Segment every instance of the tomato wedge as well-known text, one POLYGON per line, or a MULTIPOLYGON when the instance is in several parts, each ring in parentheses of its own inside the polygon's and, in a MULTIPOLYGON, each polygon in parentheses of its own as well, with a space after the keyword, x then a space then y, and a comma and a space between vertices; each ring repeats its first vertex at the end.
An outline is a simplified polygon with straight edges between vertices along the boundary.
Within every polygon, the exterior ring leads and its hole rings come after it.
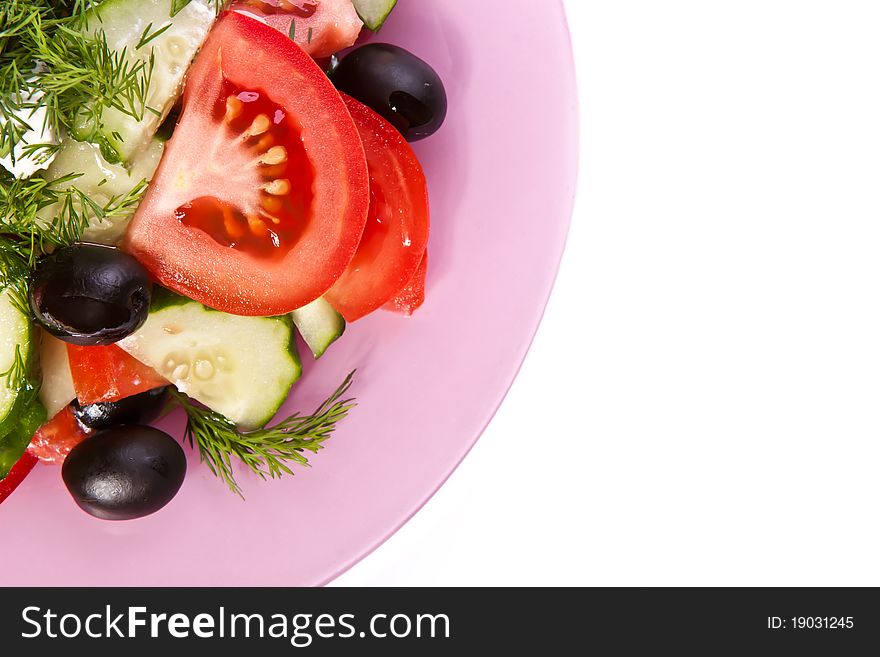
POLYGON ((357 126, 364 145, 370 177, 371 200, 368 221, 359 247, 347 270, 324 296, 349 323, 380 308, 405 287, 418 270, 427 246, 429 231, 429 204, 426 180, 417 158, 411 147, 395 128, 371 109, 343 94, 343 98, 357 126))
POLYGON ((383 309, 399 313, 410 316, 423 305, 426 297, 426 284, 428 257, 426 252, 416 273, 403 290, 383 306, 383 309))
POLYGON ((150 390, 169 385, 168 381, 151 368, 137 360, 115 345, 91 347, 67 345, 71 374, 77 398, 83 406, 101 402, 114 402, 150 390))
POLYGON ((76 419, 70 406, 67 406, 58 413, 47 423, 36 432, 28 448, 28 453, 41 461, 51 464, 62 464, 71 449, 81 442, 93 432, 82 426, 76 419))
POLYGON ((38 461, 36 457, 26 451, 8 473, 6 477, 0 480, 0 502, 3 502, 15 490, 31 471, 38 461))
POLYGON ((369 205, 369 180, 363 148, 356 128, 339 94, 312 59, 287 37, 248 16, 228 12, 219 19, 188 75, 181 118, 154 178, 126 234, 123 247, 145 265, 161 284, 215 309, 241 315, 280 315, 305 305, 322 295, 344 272, 356 250, 366 222, 369 205))

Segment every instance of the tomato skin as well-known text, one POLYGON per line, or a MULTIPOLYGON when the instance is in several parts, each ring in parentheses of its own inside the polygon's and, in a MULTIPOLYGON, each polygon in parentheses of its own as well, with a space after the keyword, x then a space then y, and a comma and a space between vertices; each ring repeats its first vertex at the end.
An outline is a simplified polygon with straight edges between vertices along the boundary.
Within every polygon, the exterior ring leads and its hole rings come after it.
POLYGON ((265 316, 285 314, 318 298, 343 274, 358 246, 369 208, 369 180, 363 148, 356 128, 340 96, 315 62, 286 36, 247 16, 228 11, 218 21, 188 74, 181 117, 158 170, 126 234, 122 247, 137 258, 162 285, 212 308, 238 315, 265 316), (205 231, 178 220, 180 208, 205 195, 238 207, 257 204, 267 188, 255 185, 256 170, 241 170, 244 157, 211 159, 210 145, 234 148, 237 140, 229 137, 221 106, 227 83, 242 89, 258 90, 284 108, 284 116, 297 125, 300 141, 314 170, 306 222, 296 242, 277 258, 262 258, 221 245, 205 231))
POLYGON ((27 451, 34 457, 45 463, 52 464, 62 464, 70 450, 94 432, 82 426, 76 419, 70 406, 63 409, 36 432, 27 451))
POLYGON ((72 345, 67 345, 71 373, 77 398, 82 406, 102 402, 114 402, 150 390, 168 385, 168 381, 151 368, 137 360, 115 345, 103 347, 83 347, 72 345))
POLYGON ((0 481, 0 503, 10 496, 14 490, 18 487, 31 471, 38 461, 38 458, 26 451, 12 468, 6 477, 0 481))
POLYGON ((406 316, 411 316, 424 304, 426 296, 426 282, 428 262, 428 256, 426 252, 416 273, 407 285, 393 298, 383 306, 384 310, 400 313, 406 316))
POLYGON ((409 144, 393 126, 371 109, 342 93, 363 141, 370 176, 371 203, 368 221, 359 248, 347 270, 324 296, 348 322, 353 322, 382 307, 408 284, 418 270, 427 247, 430 217, 427 184, 417 157, 409 144))

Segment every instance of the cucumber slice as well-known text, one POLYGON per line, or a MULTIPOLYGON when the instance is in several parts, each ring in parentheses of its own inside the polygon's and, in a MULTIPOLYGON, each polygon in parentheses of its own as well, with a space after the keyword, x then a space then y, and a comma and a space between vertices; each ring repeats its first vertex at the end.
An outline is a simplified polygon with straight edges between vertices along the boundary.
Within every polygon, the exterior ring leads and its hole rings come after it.
POLYGON ((30 370, 33 356, 33 331, 29 316, 23 313, 22 301, 11 287, 7 286, 0 293, 0 436, 15 426, 20 414, 22 402, 27 402, 29 388, 21 383, 30 370))
POLYGON ((320 298, 310 304, 292 312, 291 317, 297 329, 309 347, 316 359, 320 358, 331 344, 341 337, 347 325, 343 317, 323 298, 320 298))
POLYGON ((11 469, 24 453, 38 428, 47 421, 47 412, 39 402, 33 401, 25 406, 17 417, 14 425, 11 430, 0 438, 0 481, 6 477, 11 469))
MULTIPOLYGON (((97 145, 70 139, 64 141, 55 159, 43 177, 48 180, 56 180, 72 173, 81 174, 69 183, 69 187, 75 187, 100 207, 107 207, 111 200, 125 197, 144 181, 150 182, 164 152, 165 142, 154 137, 149 143, 146 149, 135 158, 129 168, 107 162, 97 145)), ((81 209, 90 217, 90 225, 83 235, 83 240, 112 246, 119 242, 134 212, 123 212, 99 218, 86 206, 81 209)), ((40 209, 38 216, 43 225, 50 225, 55 216, 61 211, 58 203, 40 209)))
MULTIPOLYGON (((172 17, 172 9, 180 0, 108 0, 88 11, 84 18, 84 31, 89 34, 103 32, 110 48, 115 52, 124 55, 128 63, 149 62, 151 55, 155 58, 149 88, 146 95, 147 106, 156 111, 145 110, 140 120, 113 108, 106 108, 101 115, 98 140, 106 159, 111 162, 128 162, 147 145, 157 131, 182 92, 185 75, 195 55, 204 42, 216 16, 210 0, 192 0, 172 17)), ((93 117, 84 111, 72 135, 79 140, 89 139, 94 132, 93 117)))
POLYGON ((375 31, 379 30, 397 4, 397 0, 352 0, 354 6, 359 16, 369 30, 375 31))
POLYGON ((287 397, 292 386, 301 376, 301 363, 296 348, 292 324, 290 317, 241 317, 209 309, 198 303, 157 288, 147 322, 136 333, 116 344, 135 358, 157 370, 182 392, 224 416, 246 430, 260 428, 270 421, 287 397))
POLYGON ((67 347, 65 343, 44 331, 40 331, 40 366, 42 374, 42 383, 39 394, 39 398, 46 410, 49 417, 53 417, 73 401, 76 397, 69 363, 67 347))

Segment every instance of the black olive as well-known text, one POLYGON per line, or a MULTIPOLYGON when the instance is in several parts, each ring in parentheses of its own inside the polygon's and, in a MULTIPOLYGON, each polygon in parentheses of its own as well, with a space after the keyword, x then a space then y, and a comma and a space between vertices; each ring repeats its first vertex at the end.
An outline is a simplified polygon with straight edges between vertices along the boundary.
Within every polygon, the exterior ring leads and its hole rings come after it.
POLYGON ((168 399, 168 387, 151 390, 113 402, 102 402, 83 406, 76 400, 71 404, 74 415, 80 423, 89 428, 96 430, 101 430, 120 425, 143 425, 148 424, 157 418, 165 406, 168 399))
POLYGON ((349 53, 338 65, 332 74, 332 79, 337 88, 376 111, 398 129, 409 142, 418 141, 435 133, 444 122, 447 112, 447 96, 442 82, 435 70, 424 61, 402 48, 393 45, 373 43, 363 46, 349 53))
POLYGON ((76 244, 59 250, 40 261, 33 275, 30 293, 30 305, 38 323, 50 333, 71 344, 89 346, 112 344, 135 332, 146 320, 151 298, 151 284, 149 275, 145 268, 131 256, 115 248, 92 244, 76 244))
POLYGON ((66 458, 62 467, 62 478, 74 500, 84 511, 98 518, 109 520, 128 520, 142 517, 158 511, 171 501, 182 485, 186 471, 186 458, 180 445, 167 434, 155 428, 131 425, 115 428, 97 433, 75 446, 66 458))

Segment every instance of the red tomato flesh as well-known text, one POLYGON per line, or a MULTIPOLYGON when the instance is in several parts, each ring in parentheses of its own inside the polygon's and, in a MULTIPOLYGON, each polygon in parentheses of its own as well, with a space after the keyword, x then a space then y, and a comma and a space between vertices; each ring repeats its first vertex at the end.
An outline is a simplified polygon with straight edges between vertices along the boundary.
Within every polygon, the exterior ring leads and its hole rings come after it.
POLYGON ((82 426, 76 419, 70 406, 63 409, 37 431, 28 448, 28 452, 41 461, 51 464, 62 464, 70 450, 94 432, 82 426))
MULTIPOLYGON (((268 188, 261 192, 257 215, 246 216, 245 211, 234 204, 211 196, 202 196, 181 206, 177 212, 177 218, 182 224, 203 230, 220 244, 265 259, 281 259, 303 234, 313 197, 311 185, 314 179, 314 172, 299 136, 283 108, 260 92, 243 90, 226 81, 223 93, 232 107, 226 121, 230 132, 244 135, 263 117, 271 121, 272 127, 253 145, 259 156, 259 170, 265 180, 253 185, 263 184, 268 188)), ((227 162, 243 155, 250 160, 241 162, 242 171, 254 172, 253 154, 232 145, 227 162)), ((219 148, 230 147, 227 142, 219 148)))
POLYGON ((233 10, 255 17, 271 26, 286 36, 291 38, 310 55, 316 58, 327 57, 354 44, 363 28, 363 24, 350 0, 237 0, 232 5, 233 10))
POLYGON ((428 259, 427 252, 426 252, 416 273, 406 287, 387 303, 383 307, 383 309, 403 314, 406 316, 410 316, 423 305, 426 297, 426 282, 428 259))
POLYGON ((372 110, 352 98, 342 95, 363 140, 370 178, 371 201, 367 223, 358 249, 348 268, 325 296, 332 306, 351 323, 380 308, 405 287, 418 270, 427 246, 429 231, 429 205, 426 181, 417 157, 408 143, 393 126, 372 110))
POLYGON ((348 266, 360 241, 369 208, 369 181, 363 148, 356 128, 341 98, 320 68, 290 39, 254 19, 229 11, 217 22, 188 75, 181 118, 154 178, 126 234, 123 248, 140 260, 161 284, 215 309, 239 315, 281 315, 312 302, 330 288, 348 266))
POLYGON ((21 484, 39 460, 35 456, 27 452, 25 452, 12 468, 5 478, 0 481, 0 504, 21 484))
POLYGON ((67 345, 71 374, 77 398, 83 406, 101 402, 112 402, 157 388, 166 386, 170 383, 151 368, 145 365, 114 345, 93 347, 67 345))

